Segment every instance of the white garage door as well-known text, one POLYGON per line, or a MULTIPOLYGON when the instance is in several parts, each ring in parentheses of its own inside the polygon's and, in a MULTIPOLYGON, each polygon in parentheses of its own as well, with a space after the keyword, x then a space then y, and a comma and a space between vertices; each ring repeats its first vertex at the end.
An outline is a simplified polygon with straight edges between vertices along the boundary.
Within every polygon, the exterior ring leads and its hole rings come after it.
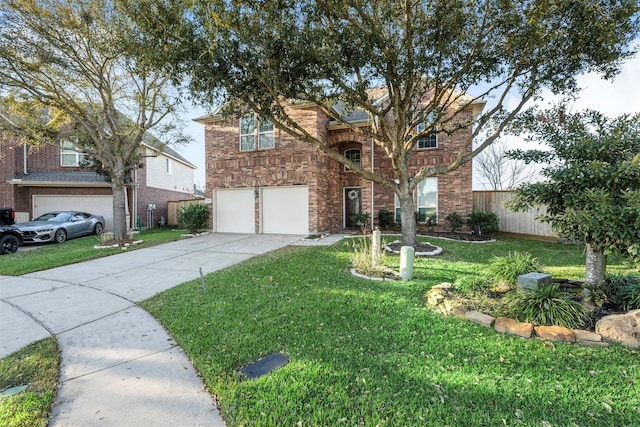
POLYGON ((262 189, 262 232, 268 234, 296 234, 305 235, 309 234, 309 213, 308 190, 308 186, 296 186, 294 187, 274 187, 262 189))
POLYGON ((49 211, 62 210, 74 210, 87 212, 96 215, 100 215, 104 217, 106 223, 105 230, 113 230, 113 196, 80 196, 58 195, 33 195, 33 202, 34 218, 49 211))
POLYGON ((255 203, 254 188, 247 189, 216 190, 215 195, 215 201, 216 205, 214 218, 217 232, 242 233, 255 233, 255 203))

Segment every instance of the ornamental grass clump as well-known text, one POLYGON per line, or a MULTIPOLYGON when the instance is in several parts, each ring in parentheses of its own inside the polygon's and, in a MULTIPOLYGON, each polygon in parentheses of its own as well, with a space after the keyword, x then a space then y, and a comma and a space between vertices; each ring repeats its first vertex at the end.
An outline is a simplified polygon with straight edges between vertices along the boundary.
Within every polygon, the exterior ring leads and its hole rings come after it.
POLYGON ((378 278, 397 278, 397 275, 390 269, 381 264, 385 256, 385 251, 381 250, 377 262, 373 262, 371 240, 365 236, 353 240, 349 245, 349 256, 353 269, 358 273, 369 277, 378 278))
POLYGON ((489 291, 492 285, 491 281, 485 276, 466 275, 457 277, 452 287, 459 293, 464 296, 471 297, 484 294, 489 291))
POLYGON ((504 300, 506 310, 509 315, 520 321, 532 323, 536 325, 551 326, 555 325, 562 326, 572 329, 578 328, 588 323, 588 316, 585 307, 577 301, 573 300, 567 293, 563 292, 557 284, 540 286, 536 289, 520 288, 505 295, 504 300))
POLYGON ((607 288, 611 293, 613 301, 625 310, 629 310, 640 309, 640 276, 631 274, 626 275, 614 275, 607 279, 607 288))
POLYGON ((516 284, 518 276, 532 272, 543 272, 543 267, 537 259, 527 252, 517 252, 511 253, 506 257, 494 257, 488 267, 487 272, 488 276, 495 281, 498 288, 502 285, 508 289, 514 289, 516 284))

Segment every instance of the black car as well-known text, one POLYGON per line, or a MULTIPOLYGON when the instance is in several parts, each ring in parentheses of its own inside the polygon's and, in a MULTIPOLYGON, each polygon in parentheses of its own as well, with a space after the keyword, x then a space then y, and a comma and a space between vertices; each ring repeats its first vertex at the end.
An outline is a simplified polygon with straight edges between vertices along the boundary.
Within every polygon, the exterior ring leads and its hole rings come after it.
POLYGON ((23 242, 23 236, 21 231, 17 228, 13 226, 0 226, 0 255, 15 253, 23 242))
POLYGON ((13 225, 15 222, 15 213, 13 209, 11 208, 0 208, 0 226, 5 225, 13 225))

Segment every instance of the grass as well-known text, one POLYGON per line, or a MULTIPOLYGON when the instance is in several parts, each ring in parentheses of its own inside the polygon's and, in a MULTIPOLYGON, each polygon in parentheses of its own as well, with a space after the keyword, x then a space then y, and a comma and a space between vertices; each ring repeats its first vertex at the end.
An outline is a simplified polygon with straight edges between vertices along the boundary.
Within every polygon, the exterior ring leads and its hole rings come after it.
MULTIPOLYGON (((142 304, 161 321, 190 356, 210 390, 217 398, 229 426, 312 425, 453 425, 594 425, 611 426, 640 424, 640 364, 637 351, 616 345, 599 348, 516 338, 457 318, 444 318, 422 306, 423 293, 437 283, 480 274, 494 256, 503 256, 514 251, 529 252, 554 276, 578 280, 584 276, 583 247, 502 238, 492 244, 478 244, 438 241, 445 251, 441 257, 415 260, 415 279, 407 282, 373 282, 350 276, 347 244, 330 247, 289 247, 206 276, 207 295, 203 295, 199 280, 166 291, 142 304), (239 374, 243 366, 277 350, 286 354, 291 363, 257 380, 243 380, 239 374)), ((620 259, 609 258, 608 272, 625 272, 631 268, 620 259)), ((397 269, 398 257, 387 256, 384 262, 397 269)))
MULTIPOLYGON (((95 235, 69 240, 62 244, 43 244, 34 249, 26 251, 20 251, 13 254, 3 255, 0 259, 0 275, 16 276, 66 265, 90 260, 107 256, 122 252, 122 249, 94 249, 94 246, 100 244, 100 237, 95 235)), ((133 246, 126 250, 133 250, 178 240, 184 232, 167 229, 153 229, 140 232, 139 237, 144 243, 133 246)))
POLYGON ((27 385, 26 390, 13 396, 5 397, 0 400, 0 425, 9 427, 26 426, 34 427, 47 425, 50 411, 55 395, 56 386, 59 373, 59 355, 55 338, 51 337, 31 344, 17 352, 0 360, 0 390, 23 385, 27 385))

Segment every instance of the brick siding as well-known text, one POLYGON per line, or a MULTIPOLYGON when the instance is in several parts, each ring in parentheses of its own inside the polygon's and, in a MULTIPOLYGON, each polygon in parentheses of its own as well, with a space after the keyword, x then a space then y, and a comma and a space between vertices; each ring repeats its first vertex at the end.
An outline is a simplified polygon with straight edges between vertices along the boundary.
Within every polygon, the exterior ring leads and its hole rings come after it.
MULTIPOLYGON (((362 211, 374 214, 375 219, 381 209, 394 211, 394 192, 378 184, 373 185, 374 199, 372 212, 372 183, 354 173, 346 171, 343 165, 323 155, 311 145, 296 140, 287 134, 275 129, 275 149, 251 151, 240 151, 238 120, 227 119, 205 124, 206 194, 211 198, 215 189, 272 187, 276 186, 309 185, 309 229, 310 233, 343 229, 344 203, 344 189, 348 187, 358 187, 362 189, 362 211)), ((291 110, 294 120, 314 135, 342 153, 351 148, 361 148, 361 167, 371 169, 371 141, 364 137, 349 130, 327 130, 328 117, 314 107, 291 110)), ((472 209, 472 165, 470 161, 454 172, 438 177, 438 203, 439 223, 443 225, 445 216, 452 211, 468 216, 472 209)), ((415 173, 423 166, 448 164, 454 160, 458 150, 465 147, 471 136, 471 129, 463 129, 451 135, 440 133, 437 148, 414 151, 410 166, 411 173, 415 173)), ((393 177, 390 161, 382 149, 375 146, 374 171, 393 177)), ((255 231, 259 232, 259 198, 256 198, 255 212, 256 224, 255 231)), ((471 112, 461 114, 461 120, 469 118, 471 112)))
MULTIPOLYGON (((78 196, 111 195, 112 191, 110 187, 60 187, 38 186, 32 187, 11 185, 7 181, 24 173, 24 147, 17 140, 0 135, 0 207, 11 207, 17 212, 23 212, 32 218, 34 211, 32 204, 34 195, 63 195, 78 196)), ((143 171, 139 171, 136 176, 138 187, 138 215, 141 219, 143 226, 147 226, 146 212, 148 204, 155 203, 157 207, 154 216, 152 226, 157 226, 161 217, 168 218, 168 201, 183 200, 190 197, 189 193, 152 188, 146 187, 146 175, 143 171)), ((61 156, 60 147, 56 145, 42 145, 40 146, 28 146, 27 151, 27 172, 87 172, 91 169, 78 167, 61 167, 61 156)), ((133 199, 131 190, 129 190, 129 211, 133 212, 133 199)))

